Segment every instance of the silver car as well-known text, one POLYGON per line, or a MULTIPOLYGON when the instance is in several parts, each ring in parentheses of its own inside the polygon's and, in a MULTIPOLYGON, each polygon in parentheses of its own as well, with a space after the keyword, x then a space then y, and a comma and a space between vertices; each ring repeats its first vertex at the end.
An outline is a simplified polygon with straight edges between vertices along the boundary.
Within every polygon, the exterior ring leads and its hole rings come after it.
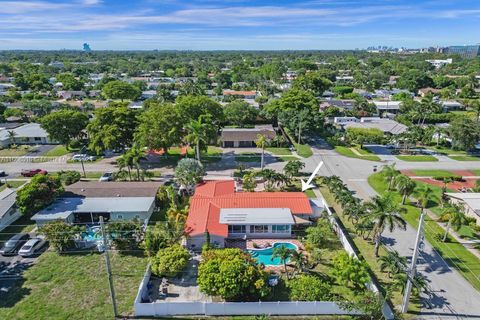
POLYGON ((113 179, 113 173, 111 172, 107 172, 103 174, 99 179, 100 182, 112 181, 113 179))
POLYGON ((33 255, 38 252, 39 249, 45 244, 45 240, 41 238, 34 238, 29 240, 21 247, 21 248, 18 253, 20 256, 24 257, 28 257, 33 255))

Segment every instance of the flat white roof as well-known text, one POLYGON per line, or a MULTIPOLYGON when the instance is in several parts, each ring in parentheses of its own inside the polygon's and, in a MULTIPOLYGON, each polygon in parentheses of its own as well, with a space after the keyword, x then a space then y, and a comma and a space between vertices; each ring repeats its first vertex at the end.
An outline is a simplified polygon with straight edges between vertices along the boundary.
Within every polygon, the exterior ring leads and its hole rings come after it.
POLYGON ((246 224, 251 225, 270 224, 268 225, 277 224, 286 224, 291 225, 296 224, 289 208, 227 208, 223 209, 220 209, 220 224, 237 225, 244 225, 246 224))

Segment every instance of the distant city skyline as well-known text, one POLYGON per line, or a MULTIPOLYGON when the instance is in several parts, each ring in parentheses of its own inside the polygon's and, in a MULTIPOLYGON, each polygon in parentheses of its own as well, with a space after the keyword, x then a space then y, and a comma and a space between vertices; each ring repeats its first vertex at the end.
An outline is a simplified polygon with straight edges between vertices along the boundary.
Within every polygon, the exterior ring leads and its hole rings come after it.
POLYGON ((93 50, 296 50, 364 49, 374 46, 417 48, 442 46, 479 44, 480 40, 480 2, 470 0, 417 0, 306 0, 302 1, 282 0, 255 1, 231 0, 140 0, 136 1, 116 0, 75 0, 71 1, 55 0, 0 0, 0 50, 19 49, 45 49, 49 50, 68 49, 82 50, 82 43, 88 43, 93 50))

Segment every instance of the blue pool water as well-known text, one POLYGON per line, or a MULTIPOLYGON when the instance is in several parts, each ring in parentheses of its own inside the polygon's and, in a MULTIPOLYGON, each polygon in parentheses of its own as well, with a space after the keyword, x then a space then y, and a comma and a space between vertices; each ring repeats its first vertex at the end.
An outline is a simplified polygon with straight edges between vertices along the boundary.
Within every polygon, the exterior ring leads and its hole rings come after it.
POLYGON ((89 227, 88 229, 87 227, 87 231, 82 233, 82 239, 86 241, 91 241, 102 240, 101 232, 100 231, 99 227, 89 227))
POLYGON ((262 263, 265 265, 281 265, 282 263, 280 259, 281 258, 275 257, 277 258, 272 258, 273 250, 276 246, 277 247, 285 246, 287 249, 296 250, 298 249, 296 245, 292 243, 286 242, 276 242, 278 243, 274 243, 272 247, 265 249, 252 249, 248 250, 252 256, 257 262, 258 264, 262 263))

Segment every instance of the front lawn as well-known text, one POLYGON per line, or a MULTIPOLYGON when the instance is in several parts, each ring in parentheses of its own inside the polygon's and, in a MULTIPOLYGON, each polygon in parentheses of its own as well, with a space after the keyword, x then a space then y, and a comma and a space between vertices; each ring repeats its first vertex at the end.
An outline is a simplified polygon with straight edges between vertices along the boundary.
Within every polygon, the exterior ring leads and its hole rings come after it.
POLYGON ((285 156, 286 155, 290 155, 292 154, 289 148, 273 147, 269 147, 264 149, 269 152, 270 152, 275 155, 281 155, 285 156))
MULTIPOLYGON (((480 274, 480 260, 466 249, 464 246, 450 237, 448 242, 442 242, 441 240, 444 234, 444 229, 439 226, 437 222, 433 220, 427 215, 425 218, 425 236, 428 241, 450 266, 454 268, 465 277, 465 279, 469 282, 478 290, 480 290, 480 282, 477 275, 480 274)), ((405 219, 415 230, 418 226, 420 211, 414 204, 407 202, 407 205, 404 206, 408 213, 403 215, 405 219)), ((375 191, 381 194, 385 193, 387 189, 387 184, 381 173, 375 173, 368 178, 369 183, 375 191)), ((431 186, 436 196, 441 195, 441 188, 431 186)), ((433 209, 439 205, 436 201, 430 201, 428 208, 433 209)), ((394 191, 396 201, 401 202, 401 195, 394 191)), ((416 182, 418 186, 422 182, 416 182)))
POLYGON ((412 169, 414 170, 409 170, 417 176, 430 177, 457 177, 459 176, 447 170, 437 169, 431 169, 433 170, 427 169, 412 169))
MULTIPOLYGON (((0 293, 0 319, 113 319, 113 315, 104 258, 101 254, 95 253, 73 254, 60 255, 54 252, 46 252, 39 257, 37 263, 25 271, 15 287, 8 294, 0 293)), ((114 253, 111 256, 111 264, 119 314, 125 316, 133 314, 133 303, 147 264, 147 258, 142 254, 137 256, 114 253)))
POLYGON ((464 155, 459 155, 457 156, 450 156, 448 157, 454 160, 461 161, 480 161, 480 157, 464 155))
POLYGON ((307 158, 313 155, 313 152, 310 146, 306 144, 295 144, 295 148, 298 155, 304 158, 307 158))
POLYGON ((259 153, 247 152, 242 152, 241 154, 237 155, 235 155, 235 161, 240 162, 260 162, 261 160, 261 156, 259 153))
POLYGON ((27 146, 23 147, 24 146, 19 146, 21 147, 13 148, 0 149, 0 156, 11 157, 17 157, 26 155, 30 150, 31 149, 27 146))
POLYGON ((67 148, 63 145, 59 145, 57 146, 45 153, 44 156, 53 157, 58 157, 63 156, 71 152, 72 151, 67 150, 67 148))
POLYGON ((398 155, 400 156, 396 156, 399 160, 411 162, 437 162, 438 160, 439 159, 431 155, 398 155))
POLYGON ((359 154, 355 153, 352 149, 354 148, 350 148, 342 146, 336 146, 335 149, 338 153, 342 155, 347 157, 366 160, 373 161, 380 161, 381 159, 377 156, 372 154, 365 150, 359 148, 355 148, 355 149, 359 154))
POLYGON ((21 186, 27 182, 28 181, 22 180, 7 180, 7 183, 1 184, 0 188, 0 192, 1 191, 7 188, 7 187, 12 188, 17 188, 21 186))

